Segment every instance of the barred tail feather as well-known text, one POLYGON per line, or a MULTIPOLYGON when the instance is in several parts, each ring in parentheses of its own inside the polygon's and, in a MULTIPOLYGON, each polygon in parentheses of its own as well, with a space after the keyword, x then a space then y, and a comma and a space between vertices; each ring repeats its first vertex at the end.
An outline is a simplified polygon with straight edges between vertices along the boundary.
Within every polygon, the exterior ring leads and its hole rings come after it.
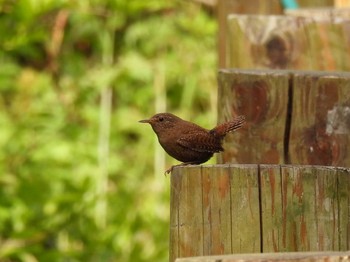
POLYGON ((226 122, 215 127, 214 129, 210 130, 210 133, 214 134, 214 135, 222 138, 228 133, 236 130, 242 127, 245 121, 245 117, 242 115, 237 117, 233 120, 228 122, 226 122))

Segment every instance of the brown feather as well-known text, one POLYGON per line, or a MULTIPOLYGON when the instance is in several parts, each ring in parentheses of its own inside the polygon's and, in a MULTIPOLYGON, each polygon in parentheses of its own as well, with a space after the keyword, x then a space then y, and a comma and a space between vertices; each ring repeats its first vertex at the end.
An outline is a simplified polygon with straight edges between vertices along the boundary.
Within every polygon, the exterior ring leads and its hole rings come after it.
POLYGON ((224 138, 227 133, 234 131, 242 127, 245 121, 245 117, 241 115, 241 116, 236 117, 234 120, 220 124, 211 130, 210 129, 210 133, 218 137, 223 138, 224 138))

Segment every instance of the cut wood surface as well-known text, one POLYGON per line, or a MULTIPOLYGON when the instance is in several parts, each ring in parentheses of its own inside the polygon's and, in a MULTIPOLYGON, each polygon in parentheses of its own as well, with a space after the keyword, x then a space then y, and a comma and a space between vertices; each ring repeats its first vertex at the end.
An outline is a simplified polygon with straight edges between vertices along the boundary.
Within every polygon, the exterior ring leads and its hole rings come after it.
POLYGON ((244 1, 240 0, 221 0, 217 2, 218 24, 218 52, 219 64, 220 68, 225 68, 227 65, 226 57, 227 58, 226 52, 227 30, 227 17, 229 13, 244 14, 282 14, 283 10, 280 0, 263 0, 265 1, 247 0, 244 1))
POLYGON ((350 250, 350 169, 319 166, 265 165, 215 165, 213 166, 189 166, 175 168, 171 176, 171 203, 170 262, 180 257, 242 253, 254 253, 300 251, 324 251, 328 250, 341 251, 350 250))
MULTIPOLYGON (((335 17, 323 20, 314 18, 313 22, 306 23, 304 27, 307 36, 311 59, 311 70, 322 70, 335 71, 337 70, 346 71, 350 70, 350 21, 350 15, 347 19, 335 17)), ((303 68, 294 68, 297 69, 305 69, 303 68)))
MULTIPOLYGON (((311 15, 298 16, 294 15, 244 15, 232 14, 228 16, 226 60, 227 61, 226 68, 287 69, 310 70, 350 70, 350 29, 350 11, 348 11, 330 13, 328 17, 325 13, 320 14, 316 12, 311 15)), ((294 13, 299 11, 289 11, 294 13)))
POLYGON ((293 94, 290 141, 289 145, 290 159, 291 163, 304 164, 315 164, 337 166, 350 166, 350 156, 349 152, 350 146, 350 75, 347 73, 319 73, 295 72, 293 76, 293 94))
POLYGON ((227 68, 253 68, 290 69, 312 69, 312 61, 311 52, 306 33, 304 29, 305 24, 313 22, 311 18, 297 18, 292 16, 274 15, 241 15, 233 14, 228 16, 228 47, 227 51, 228 61, 227 68))
POLYGON ((241 130, 227 136, 224 144, 225 152, 219 155, 219 163, 285 163, 284 158, 284 141, 288 103, 289 73, 283 71, 236 70, 220 70, 219 74, 218 119, 220 123, 232 119, 238 115, 244 115, 246 118, 246 123, 241 130))
POLYGON ((278 164, 307 164, 341 166, 350 167, 350 73, 331 72, 272 70, 252 70, 232 69, 232 70, 219 70, 218 122, 222 123, 231 119, 238 115, 245 115, 246 123, 241 129, 227 136, 223 143, 225 151, 218 156, 218 163, 255 163, 278 164))
POLYGON ((318 21, 332 21, 336 22, 340 19, 349 19, 350 17, 350 8, 344 8, 322 7, 317 7, 313 6, 313 7, 306 8, 290 9, 285 9, 284 12, 287 15, 301 17, 310 17, 318 21))
MULTIPOLYGON (((220 68, 226 68, 230 67, 229 58, 227 54, 229 50, 227 45, 228 35, 228 27, 227 16, 230 14, 240 14, 249 15, 247 14, 256 15, 258 14, 263 15, 283 15, 283 8, 282 4, 280 0, 265 0, 261 1, 251 0, 217 0, 218 34, 218 63, 220 68)), ((342 0, 297 0, 299 7, 322 7, 322 10, 326 9, 324 7, 337 6, 341 7, 346 5, 339 3, 342 0)), ((343 11, 335 11, 331 14, 336 15, 340 12, 342 16, 345 12, 343 11)), ((328 11, 331 8, 327 8, 327 14, 328 15, 330 11, 328 11)), ((300 9, 304 10, 304 8, 298 8, 300 9)), ((334 10, 340 10, 339 8, 334 10)), ((251 59, 248 56, 247 59, 251 59)), ((323 10, 322 14, 325 12, 323 10)))
POLYGON ((249 262, 261 262, 278 261, 301 262, 350 262, 350 252, 329 252, 292 252, 280 253, 258 254, 249 254, 229 255, 197 257, 181 258, 177 259, 176 262, 249 262))
POLYGON ((340 1, 338 0, 298 0, 297 2, 300 8, 301 7, 314 7, 318 6, 321 7, 327 7, 336 6, 336 3, 340 1))

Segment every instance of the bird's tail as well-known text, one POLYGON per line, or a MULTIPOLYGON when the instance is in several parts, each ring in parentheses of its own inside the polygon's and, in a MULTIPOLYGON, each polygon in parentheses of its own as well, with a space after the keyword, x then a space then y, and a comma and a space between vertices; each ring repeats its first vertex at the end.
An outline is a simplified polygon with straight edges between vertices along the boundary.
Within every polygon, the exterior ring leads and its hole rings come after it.
POLYGON ((242 127, 245 121, 245 117, 241 115, 241 116, 236 117, 234 120, 227 122, 224 123, 217 126, 211 130, 210 129, 210 133, 211 133, 218 137, 223 138, 228 133, 236 130, 242 127))

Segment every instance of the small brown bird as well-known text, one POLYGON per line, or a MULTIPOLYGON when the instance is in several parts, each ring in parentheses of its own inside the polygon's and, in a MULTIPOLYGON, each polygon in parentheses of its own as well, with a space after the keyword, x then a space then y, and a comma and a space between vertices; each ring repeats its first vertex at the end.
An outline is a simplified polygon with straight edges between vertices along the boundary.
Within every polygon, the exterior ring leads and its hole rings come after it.
POLYGON ((227 133, 237 130, 243 125, 245 120, 244 116, 239 116, 233 120, 219 125, 210 130, 205 129, 193 123, 184 120, 170 113, 159 113, 146 120, 140 120, 141 123, 149 123, 152 127, 158 138, 159 142, 163 148, 169 155, 183 163, 178 165, 174 165, 165 172, 165 174, 170 173, 175 166, 189 165, 192 164, 198 165, 207 161, 217 152, 223 151, 222 142, 227 133))

